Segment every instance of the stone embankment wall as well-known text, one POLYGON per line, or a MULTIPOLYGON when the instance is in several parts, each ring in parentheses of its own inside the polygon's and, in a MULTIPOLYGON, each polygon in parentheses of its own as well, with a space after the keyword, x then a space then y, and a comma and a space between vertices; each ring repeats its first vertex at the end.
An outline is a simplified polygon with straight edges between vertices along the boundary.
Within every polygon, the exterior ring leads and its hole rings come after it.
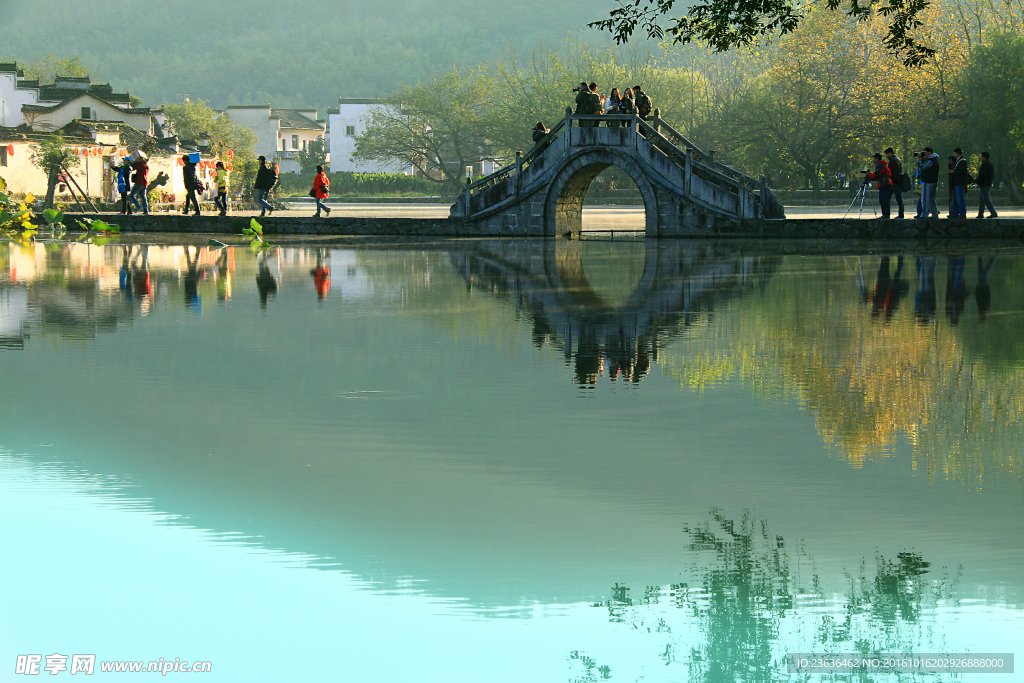
MULTIPOLYGON (((1024 219, 924 219, 900 221, 837 219, 783 219, 779 220, 749 220, 741 222, 719 222, 689 234, 676 234, 671 237, 788 239, 799 238, 925 239, 1024 238, 1024 219)), ((267 235, 357 235, 446 237, 519 236, 542 236, 543 232, 525 230, 523 226, 493 226, 484 222, 472 223, 454 219, 423 219, 364 217, 333 217, 325 218, 269 216, 257 219, 267 235)), ((184 233, 239 234, 253 216, 213 216, 185 217, 172 215, 128 216, 102 215, 101 220, 118 225, 123 233, 184 233)), ((74 230, 78 218, 89 219, 97 216, 67 214, 64 223, 74 230)))

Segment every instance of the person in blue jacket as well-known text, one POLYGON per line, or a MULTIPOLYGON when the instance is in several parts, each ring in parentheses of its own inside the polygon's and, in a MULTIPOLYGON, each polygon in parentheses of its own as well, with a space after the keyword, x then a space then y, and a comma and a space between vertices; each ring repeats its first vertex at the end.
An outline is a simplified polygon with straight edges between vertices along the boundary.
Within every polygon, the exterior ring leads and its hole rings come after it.
POLYGON ((122 206, 121 215, 132 215, 131 205, 129 202, 129 195, 131 187, 131 160, 128 158, 122 158, 120 165, 112 166, 112 170, 117 171, 117 186, 121 199, 122 206))

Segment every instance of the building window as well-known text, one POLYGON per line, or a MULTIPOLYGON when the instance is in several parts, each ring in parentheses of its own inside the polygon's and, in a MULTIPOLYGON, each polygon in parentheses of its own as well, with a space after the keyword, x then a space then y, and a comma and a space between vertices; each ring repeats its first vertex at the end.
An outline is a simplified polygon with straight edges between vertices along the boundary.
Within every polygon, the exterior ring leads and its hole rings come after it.
POLYGON ((88 107, 81 107, 81 118, 86 120, 91 118, 91 109, 88 107))
POLYGON ((4 144, 0 146, 0 166, 8 166, 8 151, 7 146, 8 145, 4 144))
POLYGON ((292 135, 292 149, 294 150, 298 150, 299 148, 299 140, 298 135, 292 135))
POLYGON ((355 135, 355 126, 346 126, 345 131, 345 135, 348 137, 354 137, 355 135))

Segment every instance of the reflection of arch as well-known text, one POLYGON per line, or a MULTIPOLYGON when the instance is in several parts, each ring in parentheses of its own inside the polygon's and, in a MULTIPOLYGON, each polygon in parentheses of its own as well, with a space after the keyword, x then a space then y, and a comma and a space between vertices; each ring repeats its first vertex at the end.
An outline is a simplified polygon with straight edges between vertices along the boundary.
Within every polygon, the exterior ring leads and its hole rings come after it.
POLYGON ((567 232, 579 232, 582 228, 582 207, 588 189, 598 174, 613 165, 625 172, 633 181, 641 193, 645 208, 645 232, 649 235, 658 235, 659 206, 656 193, 646 174, 632 158, 614 149, 604 149, 585 151, 569 159, 558 172, 549 186, 545 202, 545 234, 561 234, 567 232))
POLYGON ((636 383, 646 374, 664 342, 720 304, 756 286, 762 286, 775 269, 775 257, 745 256, 731 249, 717 253, 702 247, 646 240, 643 274, 631 296, 619 305, 609 305, 590 286, 585 273, 578 240, 529 240, 478 242, 472 250, 451 253, 452 262, 471 286, 482 286, 491 293, 510 296, 518 309, 526 311, 532 320, 535 344, 553 343, 563 351, 567 362, 574 362, 577 383, 592 384, 601 371, 636 383))

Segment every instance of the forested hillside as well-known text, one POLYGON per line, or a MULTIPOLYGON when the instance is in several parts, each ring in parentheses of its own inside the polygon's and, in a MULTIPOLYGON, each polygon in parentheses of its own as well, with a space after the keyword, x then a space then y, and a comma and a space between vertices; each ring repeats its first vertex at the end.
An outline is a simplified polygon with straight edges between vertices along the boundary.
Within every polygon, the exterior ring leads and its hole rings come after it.
POLYGON ((270 103, 279 106, 328 106, 340 96, 365 97, 390 93, 400 85, 434 77, 456 65, 467 65, 505 55, 510 48, 522 54, 538 46, 548 48, 559 44, 571 32, 589 35, 593 40, 611 43, 608 35, 584 28, 586 23, 605 15, 613 2, 522 0, 512 3, 499 0, 379 0, 368 2, 349 0, 272 2, 268 0, 218 0, 210 4, 173 0, 154 3, 147 0, 36 0, 0 0, 4 29, 0 55, 29 62, 50 53, 58 57, 80 55, 96 76, 151 103, 177 100, 184 94, 209 100, 212 105, 270 103))

